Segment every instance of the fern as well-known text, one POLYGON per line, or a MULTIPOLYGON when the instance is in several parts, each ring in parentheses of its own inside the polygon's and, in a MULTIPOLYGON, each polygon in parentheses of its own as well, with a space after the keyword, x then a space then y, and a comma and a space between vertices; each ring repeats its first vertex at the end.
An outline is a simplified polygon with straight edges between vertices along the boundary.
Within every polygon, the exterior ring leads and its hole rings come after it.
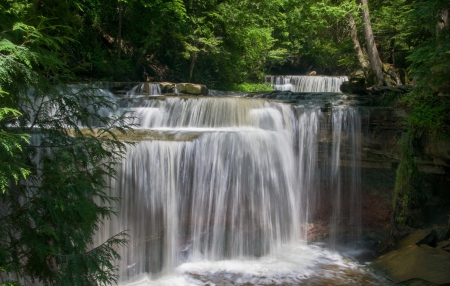
MULTIPOLYGON (((12 275, 47 285, 102 285, 117 282, 114 261, 119 258, 115 248, 126 244, 126 234, 120 233, 92 250, 92 237, 98 231, 103 220, 115 214, 110 205, 117 200, 105 194, 107 178, 116 175, 115 166, 121 162, 126 145, 113 136, 103 136, 102 134, 114 134, 114 130, 125 132, 128 128, 126 115, 110 118, 99 115, 99 110, 114 106, 109 99, 97 94, 95 88, 90 87, 74 90, 65 84, 74 77, 64 62, 60 52, 61 45, 66 45, 70 40, 63 32, 68 28, 60 25, 51 25, 49 20, 42 17, 30 19, 26 18, 28 5, 19 6, 27 2, 7 1, 7 4, 0 4, 1 27, 10 24, 0 35, 0 146, 0 250, 0 276, 5 277, 12 275), (102 132, 84 135, 79 126, 83 126, 92 131, 99 126, 102 132)), ((4 285, 19 285, 14 281, 7 281, 4 285)))

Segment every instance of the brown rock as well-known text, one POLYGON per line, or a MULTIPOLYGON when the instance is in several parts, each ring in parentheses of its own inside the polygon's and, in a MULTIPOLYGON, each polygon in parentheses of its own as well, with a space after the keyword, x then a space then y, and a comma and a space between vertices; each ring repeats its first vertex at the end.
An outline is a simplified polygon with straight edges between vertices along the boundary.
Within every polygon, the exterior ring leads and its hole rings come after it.
POLYGON ((436 230, 432 228, 428 228, 426 229, 420 229, 415 231, 411 233, 407 236, 400 240, 397 244, 395 248, 400 249, 407 246, 414 245, 419 245, 424 244, 428 245, 434 241, 435 245, 434 246, 436 245, 437 241, 436 237, 437 235, 436 230))
POLYGON ((429 281, 438 285, 443 284, 450 283, 450 253, 445 251, 427 246, 410 245, 397 250, 392 251, 378 258, 378 259, 371 263, 371 266, 376 272, 397 283, 415 279, 419 279, 429 281))
POLYGON ((161 92, 164 93, 173 93, 174 91, 174 83, 166 82, 161 82, 160 84, 161 88, 161 92))
POLYGON ((205 85, 197 84, 185 83, 181 83, 176 85, 179 93, 185 93, 195 95, 204 95, 208 94, 208 90, 205 85))
POLYGON ((441 248, 441 249, 449 247, 450 245, 449 241, 442 241, 438 243, 437 244, 437 248, 441 248))

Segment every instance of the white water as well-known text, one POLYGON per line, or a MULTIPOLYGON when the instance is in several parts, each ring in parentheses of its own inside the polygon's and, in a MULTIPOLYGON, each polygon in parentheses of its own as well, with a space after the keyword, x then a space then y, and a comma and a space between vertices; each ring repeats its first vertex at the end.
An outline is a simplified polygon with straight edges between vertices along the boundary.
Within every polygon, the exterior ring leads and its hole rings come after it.
POLYGON ((270 84, 273 89, 282 91, 303 92, 336 92, 340 93, 340 86, 344 81, 348 81, 348 78, 345 76, 336 77, 320 76, 275 76, 269 75, 264 77, 265 84, 270 84))
POLYGON ((350 172, 345 172, 339 167, 343 159, 352 162, 359 159, 359 143, 360 121, 357 109, 346 107, 335 107, 331 114, 324 113, 312 104, 295 106, 261 99, 235 98, 188 98, 168 97, 163 100, 153 99, 140 99, 138 104, 130 102, 128 108, 135 111, 142 130, 153 130, 170 135, 173 140, 146 140, 129 149, 116 181, 111 182, 111 195, 120 197, 121 201, 116 206, 119 216, 106 223, 104 229, 95 238, 97 245, 120 231, 129 230, 130 246, 119 250, 122 257, 119 268, 121 285, 244 285, 296 285, 302 283, 317 285, 379 284, 379 280, 356 264, 333 252, 317 247, 306 245, 307 224, 314 216, 316 204, 321 200, 330 200, 330 220, 336 223, 332 229, 331 242, 335 242, 338 233, 344 225, 343 220, 351 223, 347 226, 357 233, 359 222, 353 217, 358 214, 359 164, 354 162, 350 172), (339 203, 343 196, 351 203, 352 210, 339 203), (318 194, 326 194, 325 199, 318 194))
POLYGON ((141 83, 141 84, 134 86, 130 91, 126 93, 126 97, 135 98, 133 97, 150 96, 157 96, 161 95, 161 89, 160 84, 156 83, 157 84, 147 83, 141 83))
POLYGON ((313 285, 317 286, 330 285, 391 285, 389 281, 381 279, 372 274, 364 267, 341 255, 318 246, 309 246, 301 244, 283 246, 276 254, 254 259, 238 259, 214 261, 208 260, 191 261, 182 264, 175 269, 172 274, 158 278, 147 275, 141 275, 132 281, 121 285, 145 286, 150 285, 160 286, 215 285, 313 285))

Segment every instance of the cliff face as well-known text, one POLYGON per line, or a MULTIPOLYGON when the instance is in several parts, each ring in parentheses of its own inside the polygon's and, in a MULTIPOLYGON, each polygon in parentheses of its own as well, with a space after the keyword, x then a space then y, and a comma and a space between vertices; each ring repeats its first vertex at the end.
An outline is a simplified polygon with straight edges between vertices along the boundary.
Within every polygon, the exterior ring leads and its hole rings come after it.
MULTIPOLYGON (((391 200, 397 166, 400 160, 400 147, 398 143, 406 129, 406 114, 403 110, 395 108, 363 108, 362 129, 362 155, 361 153, 363 204, 363 211, 366 215, 365 220, 369 226, 379 227, 383 223, 390 223, 390 218, 380 219, 391 210, 391 200)), ((446 143, 435 138, 430 135, 423 135, 418 141, 415 147, 415 159, 424 181, 423 192, 427 202, 423 207, 424 217, 417 217, 423 222, 418 222, 418 225, 436 220, 440 215, 450 213, 450 192, 447 187, 450 182, 450 146, 446 143)))
MULTIPOLYGON (((354 212, 353 201, 348 199, 352 196, 350 191, 353 180, 351 177, 354 171, 353 149, 343 146, 340 150, 339 159, 341 171, 340 176, 341 199, 340 216, 338 224, 343 226, 340 231, 345 232, 351 228, 349 221, 355 222, 355 216, 360 216, 361 228, 358 232, 369 233, 375 230, 377 236, 384 232, 389 236, 392 214, 392 201, 397 167, 401 158, 401 152, 399 142, 407 128, 406 112, 402 108, 381 106, 379 101, 387 100, 381 95, 346 95, 335 93, 300 93, 277 91, 260 93, 241 93, 240 96, 282 101, 298 106, 306 102, 312 101, 321 106, 322 115, 320 125, 327 128, 321 128, 317 138, 319 143, 318 165, 321 170, 319 175, 320 183, 315 191, 317 194, 310 220, 316 229, 311 230, 311 238, 324 238, 330 233, 329 226, 333 216, 336 200, 330 193, 330 166, 326 165, 331 155, 330 151, 333 147, 333 135, 331 123, 332 109, 337 107, 332 104, 333 99, 339 105, 347 105, 358 106, 361 117, 361 124, 358 136, 361 146, 360 160, 357 165, 361 167, 359 176, 361 210, 354 212)), ((430 136, 423 135, 417 143, 415 151, 419 170, 422 174, 424 182, 424 195, 426 202, 423 207, 423 211, 417 219, 417 225, 428 223, 437 222, 450 213, 450 192, 447 187, 450 183, 450 146, 444 142, 430 136)), ((129 91, 141 86, 143 94, 150 89, 150 83, 105 83, 104 88, 121 97, 129 95, 129 91)), ((181 91, 178 85, 167 83, 159 83, 161 93, 170 96, 178 95, 181 91)), ((228 92, 210 91, 209 96, 235 94, 228 92)), ((347 136, 343 131, 342 136, 347 136)))
MULTIPOLYGON (((407 130, 406 113, 403 109, 392 107, 367 107, 361 106, 361 182, 361 227, 360 232, 374 240, 387 242, 390 238, 390 229, 393 209, 392 202, 397 167, 401 158, 400 146, 399 141, 407 130)), ((429 135, 424 135, 418 141, 415 147, 416 161, 424 182, 423 190, 426 201, 417 217, 416 226, 430 225, 434 223, 445 223, 446 218, 450 211, 450 163, 450 147, 447 143, 438 140, 429 135)), ((330 230, 328 226, 332 216, 332 208, 335 203, 322 189, 314 212, 313 228, 310 232, 310 239, 327 237, 330 230), (321 230, 316 226, 321 225, 321 230)), ((350 195, 346 189, 350 183, 343 175, 343 191, 341 203, 343 225, 355 215, 349 211, 351 207, 348 199, 350 195)), ((342 148, 340 156, 343 173, 350 173, 351 166, 349 150, 342 148)), ((323 133, 320 140, 323 145, 329 145, 331 141, 330 134, 323 133)), ((377 245, 378 249, 382 250, 387 245, 377 245)), ((344 233, 348 231, 348 226, 340 229, 344 233)), ((324 174, 322 179, 326 182, 328 174, 324 174)), ((326 153, 318 156, 330 156, 326 153)))

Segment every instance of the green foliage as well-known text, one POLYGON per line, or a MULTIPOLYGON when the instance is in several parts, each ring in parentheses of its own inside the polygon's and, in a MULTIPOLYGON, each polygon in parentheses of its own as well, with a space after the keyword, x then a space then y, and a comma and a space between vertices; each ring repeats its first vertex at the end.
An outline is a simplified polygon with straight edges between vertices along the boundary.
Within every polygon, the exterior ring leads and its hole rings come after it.
POLYGON ((289 53, 289 60, 292 65, 301 66, 304 71, 313 69, 321 73, 348 73, 356 68, 356 63, 354 58, 347 20, 347 13, 355 11, 357 7, 355 1, 301 1, 289 0, 286 6, 288 39, 284 41, 289 53))
POLYGON ((406 69, 408 65, 406 61, 407 52, 410 48, 410 44, 408 43, 410 35, 408 26, 410 24, 408 15, 414 10, 411 6, 411 1, 405 0, 384 0, 382 1, 369 1, 372 21, 372 27, 377 40, 377 45, 378 51, 383 62, 394 64, 397 68, 406 69))
POLYGON ((20 164, 15 161, 16 154, 22 151, 22 145, 28 143, 28 134, 16 134, 7 130, 6 123, 11 121, 15 118, 21 115, 21 113, 14 109, 8 108, 0 108, 0 123, 2 127, 0 130, 0 190, 4 193, 9 185, 11 178, 16 185, 20 179, 25 178, 30 174, 30 171, 20 164))
POLYGON ((236 84, 222 85, 216 87, 220 89, 221 90, 238 91, 247 92, 258 92, 269 91, 273 91, 273 88, 270 87, 270 85, 262 83, 253 83, 243 82, 245 83, 236 84))
POLYGON ((410 109, 410 119, 413 124, 419 128, 421 132, 430 132, 446 140, 450 140, 450 70, 448 67, 450 64, 450 37, 448 36, 450 31, 450 25, 439 27, 440 21, 440 15, 444 9, 448 9, 449 5, 441 1, 427 0, 429 1, 414 1, 412 10, 409 17, 410 22, 409 26, 410 40, 415 46, 407 59, 411 62, 410 69, 411 75, 414 80, 415 84, 413 91, 402 100, 410 109))
MULTIPOLYGON (((33 282, 38 281, 44 285, 97 285, 110 284, 118 281, 113 261, 119 258, 115 248, 126 243, 126 234, 120 233, 100 245, 93 245, 92 238, 103 221, 115 213, 108 205, 117 199, 106 195, 107 178, 115 175, 115 165, 119 163, 127 144, 115 138, 115 131, 124 131, 128 128, 126 115, 111 117, 102 116, 101 110, 115 107, 114 103, 90 86, 70 87, 65 83, 74 77, 65 63, 64 49, 72 42, 68 39, 71 31, 60 25, 53 25, 43 17, 36 19, 35 10, 26 2, 9 1, 1 5, 0 16, 8 20, 1 23, 0 42, 0 104, 0 205, 0 277, 16 277, 33 282)), ((17 281, 3 281, 7 285, 17 285, 17 281)))
POLYGON ((269 87, 271 86, 263 83, 257 84, 259 83, 243 83, 241 84, 233 84, 230 89, 231 90, 235 91, 250 92, 258 92, 273 91, 273 88, 269 87))

